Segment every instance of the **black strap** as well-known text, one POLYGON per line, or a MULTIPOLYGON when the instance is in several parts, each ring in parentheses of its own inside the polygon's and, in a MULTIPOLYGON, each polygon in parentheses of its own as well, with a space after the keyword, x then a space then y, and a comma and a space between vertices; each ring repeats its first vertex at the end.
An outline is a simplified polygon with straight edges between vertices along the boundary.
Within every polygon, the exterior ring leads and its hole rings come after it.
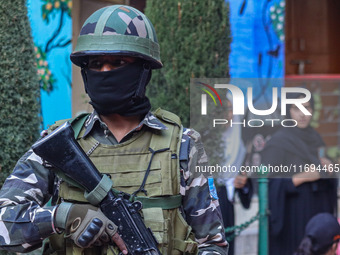
POLYGON ((151 166, 152 161, 155 154, 161 152, 165 152, 163 151, 169 150, 169 148, 165 148, 154 151, 153 149, 149 148, 149 151, 152 153, 151 156, 147 169, 145 173, 143 181, 141 185, 132 195, 132 199, 134 199, 139 192, 143 192, 147 197, 147 190, 145 190, 145 187, 146 181, 150 172, 151 166))
POLYGON ((141 75, 139 81, 138 87, 136 92, 135 95, 136 98, 144 98, 145 96, 145 92, 146 86, 150 79, 151 73, 151 69, 149 65, 148 64, 144 64, 143 66, 143 70, 141 75))

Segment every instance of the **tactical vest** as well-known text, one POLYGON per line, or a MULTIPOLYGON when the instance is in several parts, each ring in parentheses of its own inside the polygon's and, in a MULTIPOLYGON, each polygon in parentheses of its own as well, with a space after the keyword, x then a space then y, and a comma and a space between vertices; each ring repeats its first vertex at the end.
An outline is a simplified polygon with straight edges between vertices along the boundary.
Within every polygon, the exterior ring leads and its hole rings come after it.
MULTIPOLYGON (((181 200, 180 189, 179 153, 182 133, 180 118, 172 113, 159 109, 153 114, 169 129, 163 130, 141 131, 126 142, 115 145, 103 145, 90 136, 83 138, 84 128, 82 128, 77 139, 80 145, 101 173, 109 175, 113 182, 113 189, 131 194, 139 189, 145 176, 146 170, 150 168, 144 188, 147 192, 147 196, 140 191, 135 198, 143 203, 142 215, 146 226, 150 227, 159 244, 159 249, 163 255, 192 254, 197 254, 197 243, 193 241, 193 235, 190 228, 180 213, 181 200)), ((56 234, 50 237, 49 249, 55 254, 83 254, 87 255, 100 254, 119 254, 118 250, 111 246, 82 249, 78 247, 61 235, 56 234)), ((59 200, 75 203, 80 202, 87 202, 84 196, 84 191, 66 182, 62 182, 59 189, 59 200)))

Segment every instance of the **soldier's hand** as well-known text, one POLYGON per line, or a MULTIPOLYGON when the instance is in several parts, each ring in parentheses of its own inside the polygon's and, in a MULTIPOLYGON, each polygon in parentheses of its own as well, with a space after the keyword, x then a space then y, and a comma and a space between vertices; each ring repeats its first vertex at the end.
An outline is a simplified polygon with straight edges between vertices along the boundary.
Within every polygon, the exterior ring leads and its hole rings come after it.
POLYGON ((117 232, 117 226, 103 214, 101 210, 98 208, 88 204, 78 204, 62 203, 57 209, 55 216, 55 226, 60 229, 64 229, 67 236, 74 241, 77 246, 84 248, 95 246, 100 246, 104 244, 108 244, 112 241, 115 242, 119 249, 125 254, 128 254, 127 249, 123 241, 117 232))

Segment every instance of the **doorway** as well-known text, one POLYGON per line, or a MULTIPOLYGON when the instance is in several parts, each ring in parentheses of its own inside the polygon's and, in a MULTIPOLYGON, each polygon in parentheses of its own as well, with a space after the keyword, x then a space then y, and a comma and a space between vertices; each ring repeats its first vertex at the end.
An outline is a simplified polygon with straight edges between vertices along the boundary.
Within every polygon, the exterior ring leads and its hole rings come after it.
POLYGON ((340 1, 336 0, 286 0, 286 29, 285 34, 286 38, 285 59, 286 57, 285 70, 286 75, 307 74, 340 74, 340 49, 339 45, 340 35, 340 1))
POLYGON ((340 37, 340 0, 286 0, 285 39, 285 75, 286 79, 285 86, 304 87, 311 91, 315 100, 315 110, 313 114, 317 129, 320 133, 328 146, 338 146, 340 142, 339 107, 340 103, 340 49, 339 45, 340 37))

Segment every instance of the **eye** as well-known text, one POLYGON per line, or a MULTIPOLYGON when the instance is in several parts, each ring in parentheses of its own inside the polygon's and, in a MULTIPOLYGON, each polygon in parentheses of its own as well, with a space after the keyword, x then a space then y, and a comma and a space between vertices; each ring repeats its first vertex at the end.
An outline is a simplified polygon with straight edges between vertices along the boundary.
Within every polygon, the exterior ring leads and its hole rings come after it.
POLYGON ((88 68, 93 70, 98 71, 104 68, 104 66, 106 70, 111 70, 122 67, 130 63, 132 63, 136 60, 134 58, 128 57, 93 57, 91 60, 91 57, 88 64, 88 68))
POLYGON ((88 66, 90 69, 99 69, 103 66, 104 62, 98 59, 92 59, 94 60, 90 60, 88 66))
POLYGON ((119 59, 115 60, 109 63, 111 64, 111 65, 115 67, 119 67, 127 64, 128 62, 124 59, 119 59))

